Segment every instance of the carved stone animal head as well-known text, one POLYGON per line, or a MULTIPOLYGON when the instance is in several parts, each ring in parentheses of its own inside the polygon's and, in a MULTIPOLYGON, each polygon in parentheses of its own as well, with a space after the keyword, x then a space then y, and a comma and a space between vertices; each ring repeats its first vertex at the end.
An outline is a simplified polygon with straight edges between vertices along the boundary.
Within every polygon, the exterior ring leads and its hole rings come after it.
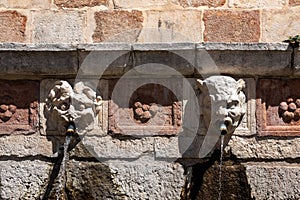
POLYGON ((65 128, 70 122, 74 123, 76 127, 79 134, 84 132, 86 130, 92 129, 92 128, 96 122, 96 115, 99 110, 98 108, 102 103, 102 97, 96 96, 96 92, 82 82, 79 82, 74 85, 74 89, 67 81, 56 81, 50 91, 46 99, 45 110, 47 113, 47 126, 53 126, 49 129, 58 129, 60 135, 65 133, 65 128))
POLYGON ((197 82, 197 87, 201 90, 200 99, 200 104, 201 112, 204 123, 206 129, 209 129, 209 127, 219 128, 222 124, 226 124, 228 134, 233 133, 236 128, 239 124, 242 118, 246 111, 246 99, 245 95, 242 90, 245 86, 245 82, 241 79, 237 81, 230 77, 226 76, 211 76, 203 81, 198 79, 197 82))

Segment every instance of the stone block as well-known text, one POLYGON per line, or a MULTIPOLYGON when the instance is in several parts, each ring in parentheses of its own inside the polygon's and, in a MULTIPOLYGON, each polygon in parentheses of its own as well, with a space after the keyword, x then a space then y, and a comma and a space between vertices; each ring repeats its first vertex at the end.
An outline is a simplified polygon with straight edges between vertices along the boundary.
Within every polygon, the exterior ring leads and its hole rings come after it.
POLYGON ((111 92, 109 104, 109 132, 112 134, 118 134, 136 136, 141 137, 157 135, 177 135, 181 129, 182 117, 183 80, 179 78, 155 78, 151 77, 146 79, 138 77, 140 78, 126 78, 124 77, 116 82, 110 81, 109 91, 111 92))
POLYGON ((138 42, 146 43, 169 42, 202 42, 202 24, 201 26, 202 13, 201 11, 193 10, 178 10, 160 11, 156 11, 152 10, 150 11, 146 11, 146 16, 144 22, 144 26, 138 38, 138 42), (198 21, 200 23, 194 23, 198 21))
POLYGON ((76 161, 72 160, 67 163, 66 170, 66 191, 66 195, 68 199, 110 199, 121 200, 126 199, 126 195, 122 190, 121 186, 116 184, 112 176, 112 172, 106 164, 98 162, 90 162, 76 161))
POLYGON ((7 0, 6 3, 7 1, 6 7, 9 8, 16 8, 39 9, 48 9, 50 8, 51 0, 7 0))
POLYGON ((262 136, 266 136, 270 135, 275 136, 296 136, 300 135, 300 130, 299 132, 300 124, 300 99, 298 86, 300 83, 299 79, 260 79, 257 84, 257 94, 256 101, 257 105, 256 112, 257 119, 258 135, 262 136))
POLYGON ((179 143, 180 145, 179 138, 177 137, 172 137, 168 138, 156 137, 154 141, 154 145, 155 157, 159 159, 172 159, 176 160, 182 157, 180 150, 179 143))
POLYGON ((54 4, 58 6, 58 7, 67 8, 75 8, 88 7, 98 6, 103 5, 107 6, 109 4, 109 0, 81 0, 77 1, 67 0, 54 0, 54 4))
POLYGON ((130 11, 120 10, 115 10, 111 11, 104 11, 96 12, 94 15, 96 26, 94 33, 92 37, 94 42, 127 42, 131 43, 136 42, 140 32, 143 26, 142 24, 144 20, 143 15, 141 11, 134 10, 130 11))
POLYGON ((1 19, 0 29, 2 30, 0 33, 0 42, 25 42, 26 38, 25 31, 26 29, 27 17, 16 11, 4 11, 0 12, 0 21, 1 19))
POLYGON ((249 75, 278 76, 288 76, 291 74, 290 67, 291 56, 291 51, 270 51, 266 50, 258 51, 245 51, 233 50, 229 51, 223 50, 208 50, 206 51, 200 48, 197 53, 198 55, 197 62, 199 63, 197 66, 201 74, 216 74, 222 73, 234 75, 238 76, 241 74, 245 75, 249 75), (205 57, 205 61, 204 63, 199 59, 205 57), (208 63, 211 65, 204 66, 208 63))
POLYGON ((34 81, 7 81, 1 80, 0 83, 0 117, 0 135, 21 134, 31 134, 37 131, 38 123, 38 110, 39 88, 39 83, 34 81))
POLYGON ((168 4, 168 1, 166 0, 132 0, 115 0, 114 3, 115 7, 120 8, 130 8, 132 9, 141 8, 158 7, 163 6, 168 4))
POLYGON ((6 161, 0 161, 0 180, 1 184, 0 193, 0 198, 4 200, 13 199, 41 199, 44 192, 49 179, 49 175, 51 168, 51 164, 49 163, 37 160, 27 160, 19 161, 10 160, 6 161))
POLYGON ((229 144, 232 154, 242 159, 279 159, 298 158, 300 151, 300 139, 298 138, 283 139, 277 138, 279 139, 256 138, 254 137, 248 138, 233 136, 230 141, 229 144))
POLYGON ((80 43, 84 41, 83 27, 84 21, 84 13, 75 11, 33 11, 32 16, 33 14, 33 34, 32 39, 34 43, 80 43))
POLYGON ((278 1, 266 0, 252 0, 248 1, 238 0, 229 0, 229 7, 236 8, 248 8, 246 9, 253 8, 282 8, 288 4, 287 0, 278 1))
POLYGON ((225 5, 226 1, 227 0, 191 0, 193 1, 189 0, 178 0, 179 4, 185 8, 186 7, 197 7, 201 6, 216 7, 221 7, 225 5))
POLYGON ((154 138, 130 139, 120 139, 109 136, 102 137, 86 135, 82 138, 81 143, 76 146, 70 153, 70 156, 85 158, 86 157, 93 157, 101 161, 109 159, 136 159, 145 154, 154 154, 153 150, 154 148, 154 138))
POLYGON ((256 199, 276 199, 280 200, 289 199, 300 199, 300 185, 299 181, 300 167, 298 164, 276 163, 272 163, 268 164, 264 163, 259 163, 245 163, 246 168, 246 172, 251 189, 251 195, 256 199))
POLYGON ((50 50, 44 51, 21 51, 14 52, 16 51, 0 51, 0 63, 1 67, 0 72, 1 75, 6 77, 10 75, 15 77, 16 76, 22 76, 20 77, 29 76, 33 76, 36 78, 38 74, 39 76, 44 75, 74 75, 77 73, 78 63, 76 51, 67 52, 65 51, 48 51, 50 50))
POLYGON ((300 7, 295 7, 295 8, 271 10, 263 10, 261 16, 262 14, 262 22, 261 26, 262 28, 262 32, 261 41, 264 42, 281 42, 287 39, 288 39, 289 36, 293 36, 299 34, 300 25, 297 22, 300 16, 300 7))
POLYGON ((122 190, 126 196, 130 199, 158 199, 175 200, 179 200, 181 191, 185 181, 183 173, 184 173, 183 167, 179 164, 170 162, 155 160, 152 157, 145 156, 133 161, 122 161, 116 160, 108 161, 107 164, 111 169, 115 184, 122 186, 122 190))
POLYGON ((260 14, 258 10, 244 11, 220 10, 207 10, 204 12, 203 19, 205 28, 204 31, 204 41, 207 42, 259 42, 260 36, 260 14))
POLYGON ((0 155, 3 156, 29 157, 30 156, 38 156, 53 157, 53 153, 54 153, 52 148, 53 144, 49 139, 49 138, 35 134, 33 135, 27 136, 19 135, 15 135, 0 137, 0 141, 1 145, 0 150, 0 155))
POLYGON ((292 6, 299 6, 300 5, 300 1, 298 0, 289 0, 289 5, 292 6))

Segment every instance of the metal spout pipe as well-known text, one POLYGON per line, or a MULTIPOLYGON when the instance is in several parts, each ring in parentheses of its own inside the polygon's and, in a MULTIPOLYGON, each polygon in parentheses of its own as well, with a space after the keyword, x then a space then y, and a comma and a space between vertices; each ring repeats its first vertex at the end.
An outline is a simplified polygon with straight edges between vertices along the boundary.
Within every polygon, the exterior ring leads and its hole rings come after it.
POLYGON ((72 136, 75 132, 75 128, 76 130, 75 125, 74 123, 69 123, 66 129, 66 135, 68 136, 72 136))
POLYGON ((220 129, 221 135, 226 135, 228 132, 227 127, 223 122, 220 126, 220 129))

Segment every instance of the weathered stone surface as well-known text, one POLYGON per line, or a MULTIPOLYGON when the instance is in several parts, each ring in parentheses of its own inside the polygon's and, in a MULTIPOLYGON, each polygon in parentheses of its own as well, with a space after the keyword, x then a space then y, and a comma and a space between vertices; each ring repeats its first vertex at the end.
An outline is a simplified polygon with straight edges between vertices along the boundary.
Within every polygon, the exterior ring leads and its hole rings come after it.
POLYGON ((264 42, 280 42, 286 40, 289 36, 293 36, 299 34, 300 25, 297 22, 300 16, 300 8, 298 7, 294 7, 296 8, 284 9, 270 10, 266 10, 262 11, 262 36, 261 41, 264 42))
POLYGON ((300 185, 299 181, 300 167, 298 164, 276 163, 269 163, 271 164, 263 163, 259 163, 245 163, 246 167, 248 180, 251 188, 251 195, 257 199, 276 199, 280 200, 287 199, 300 199, 300 185))
POLYGON ((287 0, 278 1, 266 0, 252 0, 248 1, 242 0, 229 0, 229 7, 238 8, 282 8, 282 7, 287 5, 287 0))
POLYGON ((223 6, 226 2, 226 0, 191 0, 193 1, 189 0, 178 0, 180 5, 184 7, 197 7, 202 6, 215 7, 219 7, 223 6))
POLYGON ((41 199, 42 196, 45 190, 46 185, 49 177, 50 169, 51 164, 41 161, 37 160, 31 161, 33 160, 27 161, 17 161, 10 160, 6 161, 0 161, 0 169, 1 167, 0 176, 0 180, 1 184, 0 191, 0 198, 4 200, 17 199, 41 199))
POLYGON ((77 69, 78 65, 76 55, 77 57, 76 51, 67 52, 61 51, 63 52, 58 52, 46 51, 42 52, 36 51, 31 52, 21 51, 13 52, 15 51, 2 51, 0 54, 0 63, 1 67, 0 70, 0 74, 6 77, 9 75, 13 75, 14 77, 19 76, 24 76, 28 75, 37 78, 37 75, 46 75, 44 74, 53 75, 74 75, 77 73, 77 69))
POLYGON ((229 160, 223 160, 222 167, 221 186, 220 183, 220 179, 219 174, 220 172, 219 155, 218 155, 208 161, 197 164, 193 166, 189 166, 187 170, 188 171, 185 188, 182 193, 182 199, 194 199, 198 200, 205 199, 219 199, 238 200, 242 199, 245 200, 251 200, 250 187, 247 180, 246 172, 246 168, 242 165, 240 163, 229 160))
POLYGON ((70 156, 83 157, 94 157, 99 160, 114 159, 136 159, 145 154, 151 153, 154 154, 154 138, 130 139, 121 139, 113 138, 110 136, 102 137, 92 136, 86 135, 88 136, 83 137, 81 143, 79 144, 70 152, 70 156))
POLYGON ((154 7, 158 7, 166 5, 168 2, 168 0, 115 0, 114 3, 115 7, 120 8, 134 8, 132 9, 141 8, 154 7))
MULTIPOLYGON (((207 52, 204 56, 210 56, 211 61, 210 63, 214 62, 217 67, 211 67, 213 68, 206 67, 204 68, 200 64, 199 69, 203 68, 202 72, 205 74, 214 73, 224 73, 228 74, 237 75, 243 74, 244 75, 248 75, 279 76, 286 76, 291 75, 290 67, 291 55, 291 51, 224 51, 212 50, 207 52)), ((201 50, 200 53, 204 53, 201 50)))
POLYGON ((204 33, 204 41, 213 42, 258 42, 260 38, 260 17, 259 11, 255 10, 249 11, 241 11, 219 10, 208 10, 204 12, 203 20, 205 28, 204 33))
POLYGON ((181 153, 180 152, 180 148, 179 146, 180 144, 178 140, 180 139, 177 137, 172 137, 168 138, 156 137, 154 141, 154 145, 155 157, 159 159, 170 158, 174 159, 175 160, 182 157, 181 153))
POLYGON ((201 35, 202 29, 201 23, 202 12, 194 10, 172 10, 170 11, 147 11, 143 28, 138 39, 138 42, 146 43, 169 42, 202 42, 202 33, 201 35), (200 23, 194 23, 198 21, 200 23))
POLYGON ((51 0, 0 0, 0 7, 2 6, 6 8, 18 8, 35 9, 43 9, 50 8, 50 6, 51 0))
POLYGON ((66 191, 67 199, 73 200, 82 199, 115 199, 117 200, 126 199, 127 194, 123 192, 121 186, 116 184, 111 171, 107 165, 102 163, 86 162, 71 161, 67 163, 66 180, 66 191))
POLYGON ((39 83, 34 81, 7 81, 2 80, 0 83, 0 131, 0 135, 19 134, 30 134, 35 132, 37 128, 38 124, 38 109, 39 87, 39 83))
POLYGON ((54 152, 53 151, 52 146, 53 144, 46 137, 37 135, 38 134, 34 134, 29 136, 17 135, 6 136, 0 137, 0 155, 3 156, 15 156, 19 157, 34 156, 43 156, 52 157, 54 152))
POLYGON ((144 156, 139 159, 131 162, 129 161, 120 161, 116 160, 107 162, 113 174, 114 179, 116 184, 122 186, 122 191, 126 194, 129 199, 169 199, 171 200, 180 199, 180 194, 184 181, 183 168, 180 164, 163 161, 153 160, 153 158, 151 157, 144 156))
POLYGON ((233 136, 229 142, 229 146, 233 154, 239 158, 248 159, 256 159, 260 158, 267 159, 278 159, 295 158, 299 158, 300 148, 300 138, 284 139, 269 139, 250 137, 252 138, 246 138, 235 136, 233 136))
POLYGON ((0 42, 25 42, 26 38, 25 34, 27 19, 27 17, 16 11, 4 11, 0 12, 0 21, 1 19, 0 29, 2 30, 0 33, 0 42))
POLYGON ((34 43, 79 43, 84 41, 83 32, 84 17, 82 12, 68 11, 69 12, 63 11, 36 11, 32 13, 34 22, 33 23, 34 28, 33 29, 33 34, 32 39, 34 43))
POLYGON ((300 1, 298 0, 289 0, 289 5, 292 6, 299 6, 300 5, 300 1))
POLYGON ((120 80, 114 86, 115 82, 110 82, 111 99, 109 103, 109 133, 116 134, 129 135, 142 137, 146 136, 161 135, 174 135, 178 134, 181 128, 182 120, 182 105, 181 101, 183 93, 182 90, 182 79, 162 78, 158 79, 152 78, 145 79, 139 78, 125 78, 120 80), (149 106, 149 110, 142 108, 144 106, 149 106), (156 107, 156 112, 153 111, 152 107, 156 107), (141 104, 142 107, 138 108, 137 104, 141 104), (142 118, 138 116, 142 114, 142 118))
POLYGON ((130 11, 115 10, 113 11, 104 11, 96 12, 94 16, 95 17, 96 25, 95 31, 92 37, 94 42, 109 42, 107 41, 116 42, 133 42, 137 41, 138 36, 142 28, 142 24, 144 19, 141 11, 134 10, 130 11))
POLYGON ((108 5, 109 1, 110 0, 81 0, 77 1, 69 0, 55 0, 54 3, 56 5, 59 7, 74 8, 80 8, 85 6, 90 7, 102 5, 108 5))
POLYGON ((284 110, 280 109, 280 103, 288 101, 295 101, 300 98, 299 94, 300 90, 297 87, 300 83, 298 79, 288 79, 284 80, 278 79, 260 79, 257 84, 257 98, 256 96, 257 107, 256 111, 257 121, 258 134, 262 136, 268 135, 279 136, 293 136, 300 135, 299 128, 300 122, 297 116, 294 117, 294 114, 297 107, 294 102, 288 102, 289 104, 285 114, 284 110))

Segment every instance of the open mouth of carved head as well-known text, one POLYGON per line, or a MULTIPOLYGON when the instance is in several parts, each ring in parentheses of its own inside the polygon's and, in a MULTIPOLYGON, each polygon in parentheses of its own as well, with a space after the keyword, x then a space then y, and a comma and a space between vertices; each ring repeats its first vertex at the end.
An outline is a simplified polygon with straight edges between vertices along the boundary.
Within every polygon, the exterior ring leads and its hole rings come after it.
POLYGON ((242 90, 245 86, 245 82, 241 79, 237 81, 230 77, 224 76, 213 76, 208 78, 203 81, 197 79, 197 85, 201 92, 200 99, 200 103, 201 111, 204 122, 204 124, 207 129, 211 124, 209 123, 214 123, 212 126, 219 127, 223 124, 226 126, 226 130, 229 134, 233 133, 236 128, 239 124, 242 118, 246 111, 246 105, 245 103, 246 99, 245 95, 242 90))
POLYGON ((52 118, 48 120, 56 121, 59 130, 64 130, 66 126, 70 123, 74 123, 79 133, 85 130, 93 129, 92 128, 96 122, 95 117, 98 111, 99 111, 98 107, 102 105, 102 100, 100 96, 96 96, 96 92, 82 82, 79 82, 74 85, 74 89, 67 81, 57 81, 51 89, 46 100, 46 109, 50 118, 52 118))

